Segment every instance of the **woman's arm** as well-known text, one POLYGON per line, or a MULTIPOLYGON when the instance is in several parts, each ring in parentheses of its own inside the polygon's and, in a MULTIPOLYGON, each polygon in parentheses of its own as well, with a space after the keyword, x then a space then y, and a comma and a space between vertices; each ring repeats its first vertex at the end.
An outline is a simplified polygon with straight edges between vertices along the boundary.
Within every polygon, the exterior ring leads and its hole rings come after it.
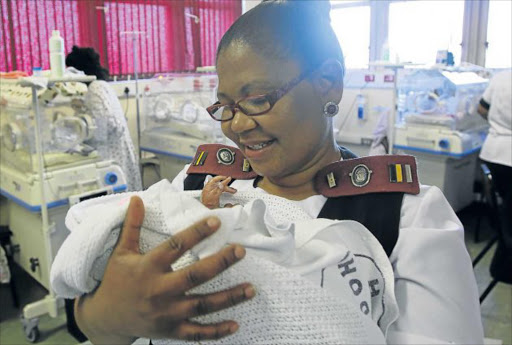
POLYGON ((144 208, 141 198, 132 197, 119 241, 108 263, 102 282, 94 293, 83 296, 76 301, 75 308, 76 322, 84 334, 95 344, 131 344, 136 337, 159 338, 174 338, 191 340, 216 339, 233 333, 239 328, 235 321, 225 321, 217 324, 203 325, 190 321, 190 318, 230 307, 253 297, 255 293, 250 284, 242 284, 228 290, 205 295, 186 295, 187 291, 211 279, 244 257, 245 251, 243 247, 235 245, 227 247, 218 253, 175 272, 170 270, 170 264, 177 260, 186 251, 217 230, 221 224, 217 218, 210 218, 200 221, 144 255, 139 254, 139 242, 140 230, 144 216, 144 208))
POLYGON ((396 323, 391 326, 391 330, 414 334, 445 341, 468 344, 483 344, 483 329, 481 319, 477 287, 470 258, 465 246, 463 229, 462 225, 440 190, 436 187, 428 187, 422 186, 420 196, 404 196, 399 238, 390 259, 395 273, 395 292, 400 312, 400 316, 396 323))

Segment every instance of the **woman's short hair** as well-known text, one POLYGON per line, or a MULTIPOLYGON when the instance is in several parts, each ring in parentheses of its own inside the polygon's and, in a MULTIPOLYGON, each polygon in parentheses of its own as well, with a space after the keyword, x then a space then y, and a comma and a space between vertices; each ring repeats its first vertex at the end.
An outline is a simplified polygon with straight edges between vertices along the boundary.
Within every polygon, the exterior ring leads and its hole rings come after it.
POLYGON ((95 75, 98 80, 107 80, 109 75, 109 71, 101 66, 100 61, 100 57, 98 53, 92 48, 88 47, 83 47, 73 46, 71 51, 66 57, 65 61, 67 66, 74 67, 79 70, 83 71, 87 75, 95 75))
POLYGON ((278 0, 265 0, 240 17, 229 29, 220 41, 217 52, 217 59, 220 55, 233 41, 247 44, 264 57, 285 60, 297 60, 306 71, 317 67, 329 58, 334 58, 342 64, 344 72, 344 58, 338 39, 330 24, 330 1, 278 0))

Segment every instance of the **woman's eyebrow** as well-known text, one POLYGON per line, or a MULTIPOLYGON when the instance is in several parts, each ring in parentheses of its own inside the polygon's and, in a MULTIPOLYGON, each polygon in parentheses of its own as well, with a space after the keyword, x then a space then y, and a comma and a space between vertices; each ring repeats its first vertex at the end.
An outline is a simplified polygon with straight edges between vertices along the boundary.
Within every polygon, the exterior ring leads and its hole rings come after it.
POLYGON ((220 100, 222 98, 226 99, 230 99, 230 97, 229 97, 225 94, 222 92, 218 92, 217 95, 217 99, 220 100))
MULTIPOLYGON (((254 93, 255 90, 273 90, 277 87, 270 82, 266 81, 261 80, 263 81, 255 81, 246 84, 241 87, 240 90, 239 94, 243 97, 248 96, 254 93)), ((232 97, 229 96, 223 92, 218 92, 217 95, 217 99, 219 99, 223 98, 227 100, 232 100, 232 97)))
POLYGON ((271 82, 267 81, 253 81, 253 82, 246 84, 240 89, 240 93, 245 96, 251 94, 254 90, 258 90, 265 89, 272 90, 276 87, 271 82))

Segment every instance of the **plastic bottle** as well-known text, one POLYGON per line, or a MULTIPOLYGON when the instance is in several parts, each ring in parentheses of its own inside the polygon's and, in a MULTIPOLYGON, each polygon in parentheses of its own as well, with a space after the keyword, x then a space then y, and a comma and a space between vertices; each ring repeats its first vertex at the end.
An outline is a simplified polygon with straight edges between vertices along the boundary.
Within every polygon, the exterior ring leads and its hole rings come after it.
POLYGON ((357 96, 357 115, 359 120, 365 120, 365 108, 366 100, 364 95, 360 94, 358 95, 357 96))
POLYGON ((35 77, 41 77, 42 75, 42 68, 40 67, 33 67, 32 70, 32 76, 35 77))
POLYGON ((55 78, 59 78, 63 76, 65 68, 64 43, 64 41, 60 34, 58 30, 53 30, 52 35, 49 41, 50 61, 51 77, 55 78))

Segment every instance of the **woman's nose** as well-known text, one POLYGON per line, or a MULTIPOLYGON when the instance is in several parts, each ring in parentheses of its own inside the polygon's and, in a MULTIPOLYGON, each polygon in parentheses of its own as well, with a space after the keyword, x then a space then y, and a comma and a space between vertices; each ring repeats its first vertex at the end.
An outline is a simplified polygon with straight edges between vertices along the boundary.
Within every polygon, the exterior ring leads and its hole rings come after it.
POLYGON ((236 109, 235 113, 230 125, 232 132, 239 134, 255 128, 257 124, 251 116, 246 115, 238 109, 236 109))

